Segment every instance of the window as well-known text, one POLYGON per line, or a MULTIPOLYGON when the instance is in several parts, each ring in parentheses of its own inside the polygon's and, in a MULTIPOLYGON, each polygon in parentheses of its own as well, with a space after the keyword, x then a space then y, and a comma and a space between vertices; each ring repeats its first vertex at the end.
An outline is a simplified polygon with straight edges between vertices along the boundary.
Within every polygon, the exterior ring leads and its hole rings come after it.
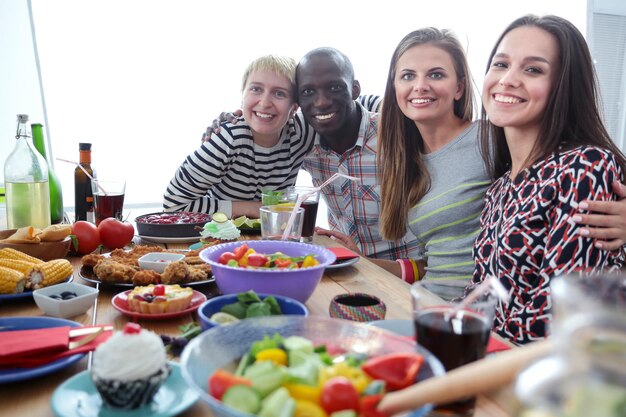
POLYGON ((591 2, 591 9, 589 33, 589 42, 601 87, 604 115, 608 131, 614 141, 622 150, 626 152, 626 3, 613 0, 596 0, 591 2))
MULTIPOLYGON (((0 68, 0 160, 5 160, 11 147, 16 113, 24 112, 47 125, 54 156, 72 160, 78 160, 78 142, 93 143, 93 165, 101 177, 113 174, 127 179, 127 204, 160 203, 164 189, 184 157, 198 146, 206 125, 222 111, 238 108, 240 101, 240 77, 247 63, 258 56, 267 53, 290 55, 297 60, 309 50, 319 46, 333 46, 343 51, 351 58, 364 93, 383 94, 389 58, 399 40, 408 32, 422 26, 452 28, 467 47, 471 67, 480 90, 488 53, 499 34, 510 21, 526 13, 562 15, 583 29, 586 23, 586 2, 582 0, 530 0, 503 4, 500 0, 473 2, 446 0, 438 2, 411 2, 402 0, 349 2, 322 0, 307 3, 284 0, 265 2, 246 0, 226 5, 204 0, 54 0, 9 0, 0 2, 0 53, 3 64, 0 68), (47 124, 43 117, 28 14, 29 3, 32 7, 47 111, 47 124)), ((63 183, 65 205, 71 212, 73 204, 73 167, 57 161, 55 168, 63 183)))

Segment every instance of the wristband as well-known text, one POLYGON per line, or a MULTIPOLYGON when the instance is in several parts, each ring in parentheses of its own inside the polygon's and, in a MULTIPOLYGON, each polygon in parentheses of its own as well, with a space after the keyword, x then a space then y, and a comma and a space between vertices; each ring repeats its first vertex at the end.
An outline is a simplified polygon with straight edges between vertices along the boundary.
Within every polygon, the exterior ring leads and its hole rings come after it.
POLYGON ((411 259, 397 259, 397 261, 400 265, 401 268, 402 278, 406 283, 412 284, 420 279, 418 265, 417 267, 417 262, 411 259))

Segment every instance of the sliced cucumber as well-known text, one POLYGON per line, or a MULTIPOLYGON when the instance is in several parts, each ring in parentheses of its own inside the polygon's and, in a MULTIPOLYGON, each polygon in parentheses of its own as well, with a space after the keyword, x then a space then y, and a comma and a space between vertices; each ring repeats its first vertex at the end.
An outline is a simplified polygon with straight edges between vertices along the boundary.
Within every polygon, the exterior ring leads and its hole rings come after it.
POLYGON ((258 415, 260 417, 292 417, 295 410, 295 400, 290 397, 288 390, 284 387, 280 387, 273 392, 266 398, 262 402, 261 410, 258 415))
POLYGON ((284 339, 284 346, 287 351, 301 351, 308 354, 312 354, 314 350, 313 343, 309 340, 303 337, 299 336, 290 336, 284 339))
POLYGON ((261 407, 261 401, 260 397, 254 389, 246 385, 234 385, 227 389, 222 398, 222 402, 230 407, 246 413, 253 414, 257 413, 261 407))

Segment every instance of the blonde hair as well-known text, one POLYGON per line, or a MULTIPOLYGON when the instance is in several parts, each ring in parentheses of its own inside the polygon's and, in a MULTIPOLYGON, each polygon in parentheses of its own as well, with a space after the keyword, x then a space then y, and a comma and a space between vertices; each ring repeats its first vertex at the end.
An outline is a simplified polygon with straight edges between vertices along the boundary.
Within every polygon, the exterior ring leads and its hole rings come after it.
POLYGON ((296 72, 296 64, 295 60, 289 57, 274 55, 266 55, 258 58, 251 62, 246 69, 243 75, 242 82, 242 94, 245 89, 247 81, 251 73, 255 71, 270 71, 283 76, 287 78, 291 85, 292 98, 295 100, 296 82, 295 78, 296 72))

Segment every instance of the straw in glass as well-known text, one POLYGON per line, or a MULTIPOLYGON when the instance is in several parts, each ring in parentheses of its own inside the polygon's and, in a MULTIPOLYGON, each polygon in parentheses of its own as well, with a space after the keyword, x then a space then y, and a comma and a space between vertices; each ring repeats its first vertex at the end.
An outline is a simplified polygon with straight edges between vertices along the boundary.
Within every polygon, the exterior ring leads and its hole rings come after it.
POLYGON ((104 194, 104 195, 108 195, 108 194, 102 187, 98 181, 88 173, 81 164, 76 162, 60 158, 56 158, 57 160, 68 163, 73 164, 80 168, 91 180, 95 182, 97 186, 104 194))
POLYGON ((295 204, 292 212, 289 218, 281 239, 286 240, 293 225, 295 218, 297 210, 306 199, 318 192, 323 188, 332 182, 339 178, 345 178, 352 181, 360 181, 359 178, 339 173, 336 173, 318 187, 314 187, 311 191, 299 194, 295 204))

